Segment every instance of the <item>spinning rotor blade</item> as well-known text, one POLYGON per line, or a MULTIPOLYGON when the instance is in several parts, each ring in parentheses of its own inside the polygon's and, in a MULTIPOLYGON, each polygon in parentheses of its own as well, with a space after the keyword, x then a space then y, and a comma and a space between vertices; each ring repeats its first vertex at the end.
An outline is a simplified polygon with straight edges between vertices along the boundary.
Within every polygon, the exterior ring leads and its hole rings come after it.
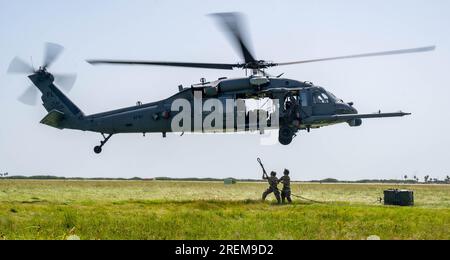
MULTIPOLYGON (((106 64, 115 65, 144 65, 167 66, 182 67, 197 68, 214 69, 231 70, 236 67, 242 67, 242 64, 204 63, 182 62, 149 61, 143 61, 121 60, 88 60, 86 61, 92 65, 106 64)), ((231 34, 231 37, 235 43, 236 42, 242 55, 246 63, 252 62, 256 62, 253 56, 249 50, 245 42, 241 32, 242 24, 241 20, 241 16, 237 13, 218 13, 216 14, 211 14, 216 17, 217 17, 223 27, 231 34)))
POLYGON ((309 63, 326 61, 337 60, 349 59, 358 58, 369 57, 384 56, 395 55, 413 53, 426 52, 430 51, 434 51, 436 47, 434 46, 427 46, 429 47, 424 47, 411 49, 407 49, 397 50, 382 52, 371 53, 342 56, 337 57, 327 58, 308 60, 290 62, 280 63, 276 63, 270 65, 272 66, 279 66, 309 63))
POLYGON ((21 103, 32 106, 36 105, 37 101, 38 93, 38 91, 35 86, 32 85, 28 87, 18 99, 21 103))
POLYGON ((53 74, 55 79, 55 82, 56 84, 67 92, 69 92, 73 87, 76 81, 77 77, 77 75, 75 74, 53 74))
POLYGON ((248 47, 248 40, 247 42, 244 34, 243 36, 243 31, 244 25, 242 17, 239 13, 216 13, 211 15, 217 18, 223 28, 228 31, 231 36, 232 40, 239 46, 238 48, 244 59, 246 63, 254 62, 256 61, 252 53, 248 47))
POLYGON ((11 62, 8 68, 7 73, 15 73, 26 74, 30 74, 34 73, 34 70, 32 66, 25 62, 21 59, 17 57, 15 57, 11 62))
POLYGON ((63 51, 64 49, 62 46, 54 43, 46 43, 45 48, 44 62, 43 67, 46 68, 50 67, 56 60, 63 51))
MULTIPOLYGON (((18 73, 33 74, 46 77, 51 74, 47 71, 47 68, 52 65, 62 52, 64 48, 60 45, 52 43, 46 43, 45 47, 44 58, 44 64, 36 71, 27 63, 17 57, 12 60, 8 68, 8 73, 18 73)), ((70 91, 74 84, 76 80, 76 74, 54 74, 55 83, 59 85, 63 90, 70 91)), ((39 93, 38 89, 34 85, 30 85, 22 94, 18 99, 21 102, 27 105, 34 105, 36 104, 39 93)))
POLYGON ((179 62, 171 62, 149 61, 140 61, 118 60, 88 60, 86 61, 92 65, 106 64, 117 65, 148 65, 167 66, 184 67, 197 68, 216 69, 231 70, 238 65, 236 64, 232 64, 210 63, 201 63, 179 62))

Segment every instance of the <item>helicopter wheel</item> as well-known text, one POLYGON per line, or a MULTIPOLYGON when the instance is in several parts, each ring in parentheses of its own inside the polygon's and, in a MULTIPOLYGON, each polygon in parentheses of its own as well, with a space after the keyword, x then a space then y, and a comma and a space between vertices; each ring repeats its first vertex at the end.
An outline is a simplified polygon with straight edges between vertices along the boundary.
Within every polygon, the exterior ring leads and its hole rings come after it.
POLYGON ((94 147, 94 151, 96 154, 100 154, 102 152, 102 148, 109 140, 112 136, 114 134, 110 134, 106 136, 106 135, 102 133, 102 135, 104 139, 103 141, 100 141, 100 145, 94 147))
POLYGON ((286 126, 281 126, 279 130, 279 142, 283 145, 288 145, 292 142, 294 133, 293 132, 290 128, 286 126))
POLYGON ((96 154, 100 154, 102 151, 102 147, 100 146, 96 146, 94 147, 94 151, 96 154))

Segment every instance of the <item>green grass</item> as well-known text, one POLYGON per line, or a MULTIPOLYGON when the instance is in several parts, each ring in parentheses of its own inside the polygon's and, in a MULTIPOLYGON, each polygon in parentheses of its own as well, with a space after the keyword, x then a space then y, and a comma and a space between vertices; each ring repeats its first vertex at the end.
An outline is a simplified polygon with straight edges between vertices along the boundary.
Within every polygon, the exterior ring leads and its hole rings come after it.
POLYGON ((450 186, 442 185, 420 185, 404 187, 414 189, 416 198, 416 206, 411 208, 386 207, 376 203, 376 199, 382 195, 382 191, 396 185, 330 184, 293 184, 293 192, 315 200, 328 201, 324 204, 297 201, 292 205, 277 206, 271 202, 260 203, 259 199, 266 185, 262 183, 239 183, 235 185, 227 185, 217 182, 173 182, 151 181, 59 181, 1 180, 0 185, 0 239, 65 239, 71 235, 76 235, 83 239, 365 239, 371 235, 377 235, 384 239, 450 239, 450 186))

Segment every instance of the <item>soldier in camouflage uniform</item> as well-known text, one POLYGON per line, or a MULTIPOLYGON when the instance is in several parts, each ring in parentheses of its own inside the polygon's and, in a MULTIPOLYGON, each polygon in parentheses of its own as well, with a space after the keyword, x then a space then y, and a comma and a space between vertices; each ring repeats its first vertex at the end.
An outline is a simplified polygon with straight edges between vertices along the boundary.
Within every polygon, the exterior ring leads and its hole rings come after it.
POLYGON ((277 200, 278 204, 282 203, 281 202, 280 193, 277 186, 279 181, 277 177, 276 176, 276 172, 272 171, 270 175, 272 175, 270 177, 266 175, 268 174, 264 171, 263 175, 263 179, 268 181, 268 182, 270 186, 263 194, 262 196, 262 200, 265 200, 267 196, 268 195, 273 192, 277 200))
POLYGON ((289 175, 289 171, 290 170, 286 169, 284 171, 284 176, 282 176, 279 180, 283 185, 282 192, 281 190, 281 195, 282 203, 285 203, 285 199, 287 199, 288 203, 292 203, 291 196, 290 179, 289 175))

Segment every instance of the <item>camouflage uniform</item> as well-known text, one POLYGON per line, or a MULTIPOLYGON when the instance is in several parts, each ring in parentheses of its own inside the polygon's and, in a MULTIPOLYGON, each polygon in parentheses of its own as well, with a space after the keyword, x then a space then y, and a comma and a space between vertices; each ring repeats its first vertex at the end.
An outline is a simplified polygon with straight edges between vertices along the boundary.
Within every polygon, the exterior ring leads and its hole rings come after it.
POLYGON ((262 200, 265 200, 267 196, 268 195, 273 192, 276 198, 278 203, 281 203, 280 193, 277 186, 279 181, 277 177, 276 176, 272 176, 268 177, 269 176, 263 176, 263 179, 268 180, 268 182, 270 186, 263 194, 262 196, 262 200))
POLYGON ((283 186, 281 193, 281 198, 283 203, 285 203, 285 198, 290 203, 292 202, 291 197, 290 179, 291 178, 287 175, 285 175, 281 177, 279 181, 280 182, 284 185, 283 186))

